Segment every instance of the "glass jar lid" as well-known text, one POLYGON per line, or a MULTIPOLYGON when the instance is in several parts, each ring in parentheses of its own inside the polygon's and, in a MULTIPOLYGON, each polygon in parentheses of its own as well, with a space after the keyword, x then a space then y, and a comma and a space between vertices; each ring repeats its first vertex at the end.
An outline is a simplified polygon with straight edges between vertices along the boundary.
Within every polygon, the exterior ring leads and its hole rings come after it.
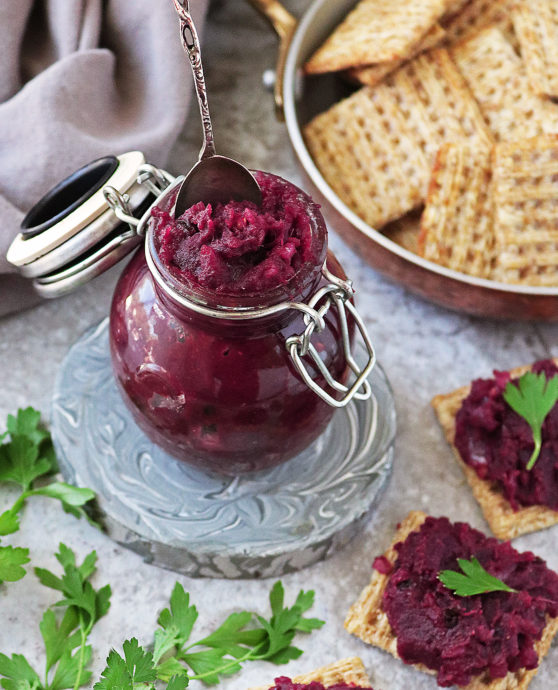
POLYGON ((166 173, 146 164, 144 154, 136 151, 117 156, 108 156, 92 162, 73 173, 44 195, 25 216, 19 233, 8 250, 7 260, 18 268, 22 275, 32 279, 36 291, 45 298, 57 297, 73 290, 105 271, 123 258, 143 240, 134 229, 139 220, 150 208, 162 190, 173 178, 166 173))

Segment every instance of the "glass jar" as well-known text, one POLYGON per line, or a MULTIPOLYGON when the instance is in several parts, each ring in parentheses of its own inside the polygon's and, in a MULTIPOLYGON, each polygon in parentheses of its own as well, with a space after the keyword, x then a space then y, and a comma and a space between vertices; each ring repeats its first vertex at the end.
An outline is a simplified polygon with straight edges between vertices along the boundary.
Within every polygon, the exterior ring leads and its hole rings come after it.
MULTIPOLYGON (((173 456, 207 470, 230 476, 268 468, 290 459, 314 441, 324 431, 336 407, 346 404, 339 395, 348 391, 346 383, 351 367, 358 375, 348 394, 367 397, 365 377, 373 364, 371 356, 367 372, 359 371, 349 354, 357 320, 361 333, 363 327, 347 297, 350 288, 339 262, 327 251, 327 233, 323 217, 307 196, 300 192, 308 201, 316 261, 303 266, 291 282, 262 294, 230 297, 182 283, 167 268, 157 255, 153 220, 148 220, 145 249, 139 249, 118 280, 111 308, 110 341, 113 368, 121 394, 141 430, 173 456), (341 304, 349 306, 348 319, 341 304), (333 395, 324 391, 332 385, 333 395)), ((171 210, 177 193, 174 186, 156 204, 163 212, 171 210)))
POLYGON ((287 186, 302 203, 310 223, 310 239, 304 234, 305 257, 311 256, 284 285, 252 294, 226 295, 186 284, 182 276, 174 276, 157 254, 152 209, 171 213, 182 179, 147 163, 141 151, 95 160, 56 185, 30 210, 8 252, 8 259, 44 298, 54 298, 74 290, 117 263, 140 245, 117 284, 111 308, 110 343, 113 367, 119 389, 138 424, 153 441, 178 458, 210 471, 232 475, 272 467, 298 454, 323 432, 336 408, 348 404, 353 398, 365 400, 372 394, 366 378, 376 363, 373 348, 365 327, 352 302, 353 289, 335 258, 327 253, 327 234, 323 217, 311 198, 283 179, 269 176, 277 184, 287 186), (363 366, 356 362, 351 352, 356 325, 369 355, 363 366))

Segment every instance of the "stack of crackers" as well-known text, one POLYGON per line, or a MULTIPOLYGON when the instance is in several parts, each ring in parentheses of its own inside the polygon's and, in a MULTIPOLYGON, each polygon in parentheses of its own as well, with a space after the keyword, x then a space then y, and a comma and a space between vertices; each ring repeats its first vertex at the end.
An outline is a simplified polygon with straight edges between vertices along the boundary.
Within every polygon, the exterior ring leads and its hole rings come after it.
POLYGON ((327 182, 341 199, 371 226, 382 230, 405 247, 438 264, 482 278, 517 284, 541 286, 558 286, 558 105, 551 99, 558 98, 558 1, 552 0, 362 0, 305 65, 308 74, 339 71, 367 85, 311 121, 304 130, 309 150, 327 182))

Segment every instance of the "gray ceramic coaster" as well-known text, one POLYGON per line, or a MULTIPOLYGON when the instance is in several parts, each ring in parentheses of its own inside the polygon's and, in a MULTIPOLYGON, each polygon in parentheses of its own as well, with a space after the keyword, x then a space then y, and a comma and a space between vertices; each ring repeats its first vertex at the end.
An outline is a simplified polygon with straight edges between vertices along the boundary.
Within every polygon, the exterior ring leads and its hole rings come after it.
POLYGON ((395 426, 394 401, 386 377, 377 364, 370 380, 375 397, 366 403, 356 402, 337 412, 325 433, 300 455, 277 468, 238 478, 209 476, 165 454, 139 430, 120 397, 112 375, 108 343, 108 319, 90 330, 71 348, 58 375, 52 409, 52 432, 62 473, 67 481, 96 490, 102 520, 111 538, 142 555, 146 561, 191 576, 242 578, 278 576, 316 563, 347 543, 357 532, 378 500, 391 472, 395 426))

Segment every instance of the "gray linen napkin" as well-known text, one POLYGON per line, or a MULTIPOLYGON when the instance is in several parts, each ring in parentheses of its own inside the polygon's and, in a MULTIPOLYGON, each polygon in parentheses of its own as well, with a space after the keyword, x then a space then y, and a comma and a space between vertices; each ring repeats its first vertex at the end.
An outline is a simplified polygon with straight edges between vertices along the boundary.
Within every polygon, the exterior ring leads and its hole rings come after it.
MULTIPOLYGON (((38 301, 28 282, 17 276, 5 258, 7 248, 17 232, 24 213, 51 187, 83 164, 102 156, 140 149, 154 165, 164 165, 184 122, 190 93, 190 69, 179 39, 178 20, 171 0, 0 0, 0 316, 30 306, 38 301)), ((208 0, 194 0, 190 4, 197 26, 201 26, 208 0)))

